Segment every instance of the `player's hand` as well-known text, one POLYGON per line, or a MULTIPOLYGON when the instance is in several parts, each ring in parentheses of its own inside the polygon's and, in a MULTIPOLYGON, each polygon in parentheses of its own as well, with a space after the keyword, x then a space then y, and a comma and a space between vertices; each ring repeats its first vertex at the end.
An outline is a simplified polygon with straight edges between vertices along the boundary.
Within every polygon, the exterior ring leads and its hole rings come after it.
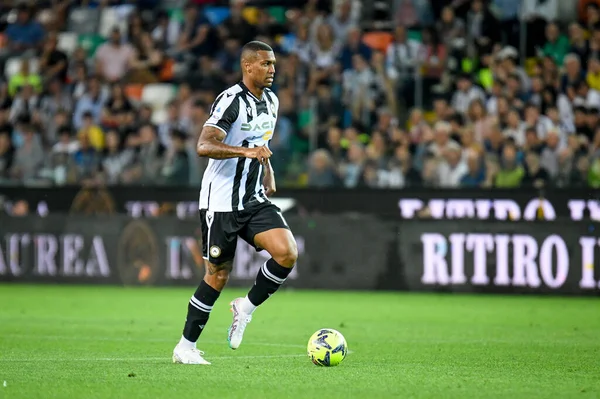
POLYGON ((265 190, 265 195, 268 197, 272 196, 276 191, 276 187, 274 175, 270 165, 269 165, 266 173, 263 179, 263 186, 265 190))
POLYGON ((268 161, 272 154, 268 147, 264 146, 260 146, 262 147, 249 148, 246 153, 246 158, 258 159, 261 164, 265 165, 268 161))

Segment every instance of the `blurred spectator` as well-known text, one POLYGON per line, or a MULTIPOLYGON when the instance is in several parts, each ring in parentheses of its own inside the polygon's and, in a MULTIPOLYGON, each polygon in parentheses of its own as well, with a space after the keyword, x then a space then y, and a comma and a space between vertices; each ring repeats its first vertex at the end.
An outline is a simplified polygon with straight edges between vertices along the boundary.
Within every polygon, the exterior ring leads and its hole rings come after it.
POLYGON ((520 27, 519 14, 521 6, 521 0, 493 0, 492 5, 495 11, 499 14, 500 30, 503 36, 503 44, 515 47, 519 45, 520 37, 520 27))
POLYGON ((126 171, 133 161, 134 157, 134 150, 130 148, 122 149, 119 135, 117 131, 113 130, 109 130, 106 135, 106 145, 104 157, 100 166, 102 173, 102 180, 106 183, 112 185, 121 183, 121 175, 126 171))
POLYGON ((329 25, 331 26, 337 37, 340 42, 339 46, 343 47, 349 37, 350 30, 357 26, 359 14, 353 12, 353 0, 340 0, 336 9, 330 16, 328 20, 329 25))
POLYGON ((172 100, 167 106, 167 117, 165 121, 158 126, 158 134, 161 144, 165 147, 169 147, 171 142, 172 132, 173 129, 185 129, 185 121, 181 117, 181 110, 179 104, 177 100, 172 100))
POLYGON ((66 124, 67 120, 62 118, 62 116, 66 116, 72 113, 73 107, 73 100, 71 95, 67 91, 62 82, 58 79, 55 78, 47 83, 47 89, 41 96, 39 108, 44 125, 47 129, 44 133, 44 139, 47 140, 48 144, 52 144, 56 139, 56 135, 51 133, 53 121, 58 115, 60 124, 66 124))
POLYGON ((145 124, 140 127, 137 135, 133 135, 129 136, 129 147, 136 151, 136 157, 131 168, 124 172, 122 177, 126 183, 134 183, 147 184, 153 181, 157 177, 164 164, 165 147, 158 139, 156 128, 151 124, 145 124))
POLYGON ((73 124, 76 129, 80 129, 83 124, 83 116, 85 112, 90 112, 94 123, 98 124, 100 123, 103 109, 108 97, 106 91, 102 89, 101 84, 97 77, 93 76, 87 80, 84 92, 77 101, 73 115, 73 124))
MULTIPOLYGON (((440 38, 434 28, 424 28, 422 31, 422 42, 423 46, 419 56, 420 66, 420 70, 422 78, 423 90, 430 91, 435 86, 441 84, 447 68, 447 64, 448 50, 446 46, 440 38)), ((429 102, 425 103, 429 107, 431 106, 429 102)))
POLYGON ((561 145, 561 139, 557 130, 558 129, 553 129, 548 132, 546 139, 546 145, 541 154, 541 163, 543 167, 546 171, 551 177, 555 177, 558 173, 559 163, 559 157, 560 153, 564 148, 565 143, 561 145))
POLYGON ((590 160, 586 157, 579 157, 577 160, 575 169, 572 173, 570 181, 570 187, 588 187, 588 177, 590 173, 590 160))
POLYGON ((186 133, 177 129, 171 129, 172 146, 168 150, 162 170, 162 175, 165 180, 166 184, 173 185, 186 185, 189 181, 190 168, 188 155, 185 149, 185 141, 187 137, 186 133))
MULTIPOLYGON (((128 61, 128 65, 124 67, 127 71, 127 79, 129 83, 137 83, 144 84, 157 83, 159 80, 159 75, 164 61, 163 54, 155 45, 149 33, 142 32, 139 45, 132 49, 128 61)), ((118 79, 123 78, 121 75, 118 79)))
POLYGON ((308 187, 322 188, 333 187, 337 185, 338 180, 330 154, 326 150, 320 149, 313 152, 311 156, 308 175, 308 187))
POLYGON ((565 71, 561 78, 561 90, 568 94, 568 90, 569 86, 573 86, 577 84, 582 80, 585 80, 585 75, 583 70, 581 66, 581 62, 580 57, 572 53, 568 54, 564 57, 565 71))
POLYGON ((430 188, 438 188, 440 181, 439 176, 437 168, 438 165, 436 159, 432 157, 429 157, 425 159, 423 166, 422 177, 423 183, 423 187, 430 188))
POLYGON ((30 60, 26 58, 22 58, 20 71, 11 77, 9 81, 9 86, 8 88, 10 96, 14 96, 23 86, 32 86, 35 91, 39 93, 42 87, 42 81, 40 75, 36 73, 32 73, 30 66, 30 60))
POLYGON ((78 180, 85 181, 95 178, 99 168, 100 160, 99 155, 95 148, 94 148, 88 135, 84 134, 80 134, 78 137, 78 141, 79 147, 72 155, 77 171, 78 180))
POLYGON ((15 22, 10 24, 6 29, 6 36, 8 40, 7 53, 5 53, 8 57, 16 55, 22 56, 29 55, 36 52, 42 48, 45 33, 43 28, 33 17, 30 9, 27 5, 23 4, 17 7, 17 18, 15 22))
POLYGON ((447 6, 442 9, 441 19, 436 24, 437 33, 444 42, 446 46, 450 46, 453 44, 454 40, 460 37, 465 28, 464 22, 456 17, 453 7, 447 6))
POLYGON ((357 143, 352 143, 348 150, 347 157, 347 161, 343 163, 340 168, 340 176, 343 181, 344 186, 347 188, 353 188, 358 185, 366 160, 365 150, 361 144, 357 143))
POLYGON ((85 143, 90 146, 96 151, 99 152, 103 150, 104 146, 104 133, 100 127, 94 121, 93 115, 91 111, 87 111, 83 113, 82 125, 77 134, 80 139, 84 136, 86 137, 85 143))
POLYGON ((450 138, 451 130, 451 125, 446 122, 437 122, 434 128, 434 138, 432 143, 427 147, 427 151, 431 154, 436 157, 443 157, 447 150, 452 149, 460 148, 459 144, 450 138))
POLYGON ((522 181, 522 186, 540 188, 547 186, 550 183, 551 179, 550 173, 545 168, 540 165, 540 159, 539 155, 533 152, 531 152, 526 155, 526 161, 527 171, 522 181))
POLYGON ((588 182, 589 187, 596 189, 600 188, 600 158, 597 158, 593 159, 592 164, 589 170, 587 184, 588 182))
POLYGON ((9 111, 12 105, 12 98, 8 92, 8 84, 4 81, 0 81, 0 123, 2 124, 7 123, 9 115, 9 111))
POLYGON ((433 23, 433 17, 431 7, 428 1, 424 0, 394 0, 395 22, 399 25, 407 27, 413 27, 421 24, 426 25, 433 23))
POLYGON ((11 169, 13 163, 14 155, 14 148, 11 142, 10 132, 6 131, 5 125, 0 132, 0 182, 4 181, 9 178, 11 169))
POLYGON ((340 52, 340 60, 342 71, 345 71, 352 68, 353 64, 353 56, 358 54, 368 63, 371 61, 372 49, 362 42, 362 31, 357 27, 353 26, 348 29, 347 39, 340 52))
POLYGON ((445 188, 456 188, 460 186, 460 183, 463 177, 468 171, 467 164, 462 159, 461 149, 459 145, 455 143, 451 143, 444 152, 441 160, 438 166, 439 186, 445 188))
POLYGON ((72 154, 79 150, 79 142, 74 140, 73 139, 72 133, 70 128, 66 126, 63 126, 59 128, 57 136, 59 141, 51 148, 54 153, 61 153, 72 154))
POLYGON ((224 49, 219 52, 216 56, 216 65, 218 69, 222 74, 222 78, 226 85, 232 85, 241 78, 241 72, 239 60, 241 53, 240 51, 242 42, 238 39, 234 37, 230 37, 225 40, 224 49))
POLYGON ((95 72, 98 77, 110 83, 118 81, 124 78, 128 73, 132 67, 140 67, 140 60, 136 58, 136 54, 134 48, 128 43, 123 43, 119 28, 113 28, 108 42, 101 45, 97 50, 95 56, 95 72))
POLYGON ((52 32, 48 36, 44 44, 43 51, 40 58, 40 72, 46 82, 57 78, 62 83, 67 83, 68 58, 66 54, 57 48, 58 40, 56 33, 52 32))
POLYGON ((467 29, 469 41, 473 47, 475 52, 480 56, 491 51, 495 42, 499 42, 501 35, 498 21, 492 13, 484 0, 472 0, 470 9, 467 15, 467 29))
POLYGON ((573 172, 574 168, 574 159, 573 154, 571 150, 566 148, 559 153, 558 166, 558 172, 554 178, 554 182, 555 186, 562 188, 569 187, 570 183, 570 177, 573 172))
POLYGON ((394 37, 394 41, 388 46, 386 54, 386 72, 394 84, 396 89, 394 93, 397 96, 408 106, 412 106, 414 101, 413 95, 414 91, 414 77, 420 62, 420 57, 422 53, 422 46, 418 41, 414 40, 408 39, 406 29, 402 26, 395 27, 394 37), (404 99, 408 96, 409 100, 404 99))
MULTIPOLYGON (((565 35, 561 34, 558 25, 552 22, 546 26, 546 43, 542 50, 544 55, 552 57, 558 66, 562 66, 564 58, 570 49, 569 39, 565 35)), ((584 58, 587 54, 584 52, 582 55, 584 58)))
POLYGON ((35 92, 34 88, 30 85, 24 85, 16 95, 14 98, 10 111, 10 122, 15 123, 21 119, 26 118, 30 119, 32 113, 38 110, 39 102, 39 96, 35 92))
MULTIPOLYGON (((148 1, 134 3, 108 2, 101 7, 116 7, 118 19, 90 33, 72 23, 74 32, 65 32, 70 10, 62 0, 51 9, 46 1, 34 7, 1 5, 6 45, 0 49, 0 181, 14 183, 79 184, 87 182, 111 184, 199 185, 208 160, 196 157, 195 144, 218 93, 241 78, 239 55, 243 43, 255 39, 271 43, 277 56, 276 78, 272 89, 280 99, 279 120, 270 145, 274 153, 272 160, 280 186, 396 188, 411 187, 595 187, 600 184, 600 9, 596 2, 587 5, 580 21, 567 19, 568 4, 553 0, 390 0, 391 12, 384 16, 366 3, 355 0, 284 2, 284 10, 232 0, 226 13, 217 18, 204 0, 168 2, 148 1)), ((77 3, 78 7, 98 7, 100 2, 77 3)))
POLYGON ((44 161, 44 152, 39 140, 36 140, 34 136, 35 134, 33 127, 30 125, 25 125, 22 132, 23 138, 23 143, 16 150, 11 172, 13 177, 24 181, 35 178, 39 169, 42 165, 44 161))
MULTIPOLYGON (((568 51, 570 53, 576 54, 581 60, 585 60, 589 59, 590 55, 590 45, 588 41, 585 37, 585 33, 581 25, 577 22, 573 22, 568 29, 569 43, 570 47, 568 51)), ((558 30, 558 28, 554 23, 554 27, 558 30)), ((553 32, 553 34, 557 34, 557 32, 553 32)))
POLYGON ((494 186, 498 188, 514 188, 520 186, 525 175, 525 170, 518 162, 516 149, 512 146, 506 146, 503 151, 500 168, 495 178, 494 186))
POLYGON ((189 60, 197 57, 208 56, 216 51, 217 35, 215 30, 211 27, 209 22, 205 15, 199 11, 198 7, 192 4, 188 4, 184 11, 184 21, 180 28, 177 45, 172 53, 180 60, 189 60))
POLYGON ((461 177, 460 182, 460 187, 469 187, 467 188, 480 187, 484 183, 485 179, 485 169, 483 165, 482 160, 478 152, 473 151, 469 151, 467 155, 467 160, 466 164, 467 168, 467 172, 461 177))
POLYGON ((457 112, 465 114, 467 111, 472 101, 477 100, 485 100, 485 92, 479 87, 474 85, 470 75, 466 74, 459 76, 457 83, 457 90, 454 94, 452 100, 452 106, 457 112))
MULTIPOLYGON (((391 173, 401 173, 399 181, 398 187, 405 187, 409 188, 414 187, 419 187, 423 184, 422 177, 412 164, 411 155, 407 147, 400 146, 396 148, 395 156, 391 161, 392 164, 391 173)), ((391 185, 389 186, 393 187, 395 186, 391 185)))
POLYGON ((256 33, 256 28, 247 22, 242 15, 244 7, 244 1, 232 1, 231 4, 229 17, 220 25, 220 32, 221 38, 227 38, 235 40, 239 43, 246 41, 250 37, 254 37, 256 33))
POLYGON ((179 27, 174 19, 169 18, 169 13, 165 10, 160 10, 157 16, 156 25, 151 33, 153 41, 154 41, 159 49, 166 50, 173 47, 177 44, 179 32, 179 27))
POLYGON ((347 99, 345 104, 350 110, 353 120, 367 125, 371 124, 372 114, 375 112, 377 103, 382 95, 383 88, 374 72, 370 67, 365 58, 359 54, 353 55, 353 68, 344 72, 343 83, 344 93, 343 97, 347 99))
POLYGON ((110 94, 104 104, 101 115, 100 123, 105 127, 114 128, 131 124, 134 118, 134 107, 131 102, 127 97, 123 85, 115 82, 111 87, 110 94))
POLYGON ((521 121, 519 111, 515 109, 511 109, 508 114, 506 120, 505 129, 503 133, 504 138, 510 138, 514 140, 516 144, 520 147, 525 144, 525 130, 526 126, 525 122, 521 121))
POLYGON ((311 79, 308 87, 309 93, 314 93, 317 85, 320 81, 330 79, 334 73, 338 71, 337 58, 340 50, 339 43, 335 39, 334 32, 330 24, 323 23, 318 27, 315 39, 311 44, 309 51, 309 55, 311 59, 311 79))
POLYGON ((70 113, 64 110, 58 110, 49 120, 45 120, 44 125, 46 128, 44 131, 44 142, 47 147, 51 148, 59 139, 60 131, 63 129, 67 129, 70 131, 71 122, 70 124, 70 113))

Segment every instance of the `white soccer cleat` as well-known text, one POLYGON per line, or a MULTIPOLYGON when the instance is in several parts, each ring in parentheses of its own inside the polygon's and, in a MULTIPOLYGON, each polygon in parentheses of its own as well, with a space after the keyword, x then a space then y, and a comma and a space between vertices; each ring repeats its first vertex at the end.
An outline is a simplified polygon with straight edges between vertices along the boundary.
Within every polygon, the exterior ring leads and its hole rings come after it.
POLYGON ((185 348, 177 344, 173 351, 173 363, 184 364, 191 364, 210 365, 211 363, 207 361, 203 358, 204 352, 199 350, 195 348, 185 348))
POLYGON ((239 302, 244 298, 239 297, 241 298, 237 298, 230 303, 233 316, 233 320, 231 325, 228 330, 228 342, 231 349, 237 349, 240 345, 242 341, 244 332, 247 325, 252 319, 252 315, 242 312, 239 306, 239 302))

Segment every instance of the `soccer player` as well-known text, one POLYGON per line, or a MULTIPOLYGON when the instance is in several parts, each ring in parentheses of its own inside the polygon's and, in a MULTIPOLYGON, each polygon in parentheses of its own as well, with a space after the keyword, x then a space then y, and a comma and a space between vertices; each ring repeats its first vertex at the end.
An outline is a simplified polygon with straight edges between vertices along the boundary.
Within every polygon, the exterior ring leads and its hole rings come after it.
POLYGON ((232 267, 238 236, 260 251, 265 250, 272 256, 259 270, 254 284, 246 296, 235 299, 230 304, 234 319, 228 331, 228 341, 231 348, 236 349, 240 346, 244 332, 256 308, 268 299, 283 284, 297 261, 297 248, 295 240, 279 208, 270 202, 268 198, 276 189, 273 171, 269 159, 272 154, 268 147, 276 125, 279 103, 278 98, 269 88, 273 83, 276 61, 272 48, 263 42, 251 41, 243 47, 241 57, 242 81, 221 93, 212 104, 209 118, 203 127, 197 146, 198 156, 211 158, 202 181, 199 204, 202 232, 202 248, 205 261, 205 276, 190 300, 182 336, 173 353, 173 362, 185 364, 211 364, 203 358, 204 353, 196 348, 196 343, 209 318, 209 314, 228 280, 232 267))

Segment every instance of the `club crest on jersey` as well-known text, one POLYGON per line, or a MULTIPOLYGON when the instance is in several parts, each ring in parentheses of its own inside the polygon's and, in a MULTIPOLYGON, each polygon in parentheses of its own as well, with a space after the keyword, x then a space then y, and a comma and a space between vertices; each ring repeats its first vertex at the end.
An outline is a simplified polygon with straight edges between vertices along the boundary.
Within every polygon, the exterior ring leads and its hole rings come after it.
POLYGON ((273 104, 272 102, 270 105, 272 113, 275 116, 276 115, 275 106, 274 102, 273 104))
POLYGON ((211 257, 214 258, 218 258, 221 254, 221 250, 218 246, 214 245, 212 247, 211 245, 209 252, 211 257))

